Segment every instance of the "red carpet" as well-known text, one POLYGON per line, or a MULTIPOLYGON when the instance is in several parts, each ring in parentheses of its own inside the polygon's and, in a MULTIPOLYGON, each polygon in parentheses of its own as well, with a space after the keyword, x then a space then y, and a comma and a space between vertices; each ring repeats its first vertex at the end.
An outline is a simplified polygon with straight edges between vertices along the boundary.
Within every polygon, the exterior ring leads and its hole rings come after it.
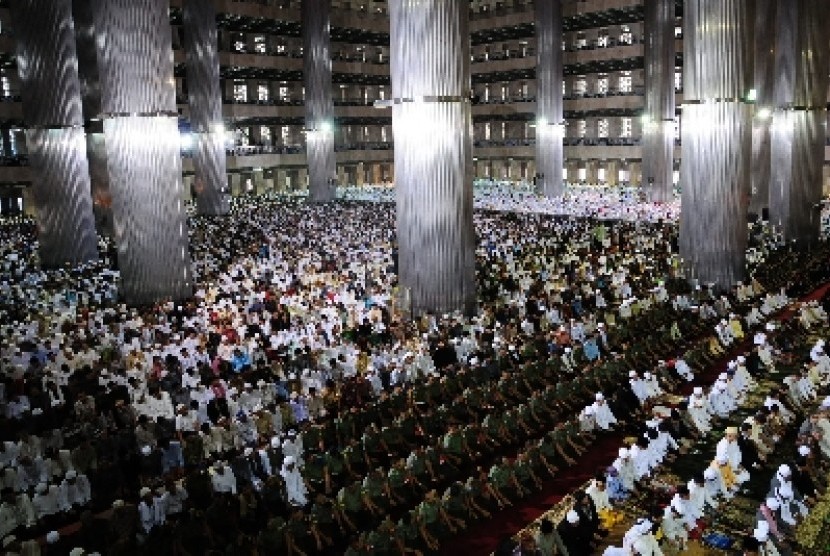
MULTIPOLYGON (((448 540, 442 544, 440 554, 450 556, 471 555, 482 556, 492 554, 504 539, 514 535, 547 511, 565 496, 572 492, 613 462, 622 443, 623 433, 614 433, 597 439, 585 454, 578 459, 579 467, 563 469, 556 479, 546 482, 542 492, 527 499, 519 501, 518 505, 493 514, 491 518, 479 522, 459 535, 448 540)), ((748 349, 753 338, 749 337, 740 344, 735 346, 719 361, 706 371, 696 376, 694 382, 683 384, 679 392, 687 396, 695 385, 710 386, 715 380, 718 374, 724 370, 727 362, 748 349)), ((826 284, 801 299, 802 301, 819 300, 830 290, 830 284, 826 284)), ((796 312, 791 309, 785 309, 775 317, 778 321, 791 318, 796 312)))

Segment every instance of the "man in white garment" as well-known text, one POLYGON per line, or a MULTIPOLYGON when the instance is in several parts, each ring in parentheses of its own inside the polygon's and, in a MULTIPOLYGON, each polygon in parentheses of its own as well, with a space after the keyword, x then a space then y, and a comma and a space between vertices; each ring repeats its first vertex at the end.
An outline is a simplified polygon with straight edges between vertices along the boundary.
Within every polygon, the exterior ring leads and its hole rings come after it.
POLYGON ((636 371, 632 370, 629 373, 629 381, 631 389, 639 401, 641 405, 648 399, 648 390, 646 385, 642 379, 638 375, 636 371))
POLYGON ((636 475, 636 471, 628 449, 626 448, 620 448, 617 457, 611 465, 617 470, 620 482, 624 490, 629 493, 632 492, 635 487, 636 475))
POLYGON ((728 427, 725 432, 725 436, 719 441, 716 447, 716 454, 715 459, 718 461, 727 461, 734 474, 738 484, 741 484, 749 479, 749 474, 741 464, 742 456, 737 440, 738 438, 738 431, 736 427, 728 427))
POLYGON ((611 429, 618 421, 611 411, 606 402, 602 393, 597 393, 595 396, 595 401, 592 406, 595 420, 598 428, 605 431, 611 430, 611 429))
POLYGON ((307 497, 308 491, 302 476, 297 466, 294 457, 290 456, 284 459, 280 474, 285 482, 286 490, 288 496, 288 500, 291 505, 303 507, 308 503, 307 497))
POLYGON ((586 494, 591 498, 594 503, 597 512, 613 510, 606 488, 604 475, 598 475, 592 480, 590 485, 585 490, 586 494))
POLYGON ((688 399, 688 411, 693 423, 702 434, 707 434, 711 429, 711 420, 713 411, 710 402, 705 395, 702 387, 695 387, 692 394, 688 399))
POLYGON ((687 484, 687 488, 689 492, 689 500, 694 515, 697 520, 704 516, 707 506, 714 510, 718 507, 718 503, 706 488, 706 480, 702 474, 697 474, 687 484))

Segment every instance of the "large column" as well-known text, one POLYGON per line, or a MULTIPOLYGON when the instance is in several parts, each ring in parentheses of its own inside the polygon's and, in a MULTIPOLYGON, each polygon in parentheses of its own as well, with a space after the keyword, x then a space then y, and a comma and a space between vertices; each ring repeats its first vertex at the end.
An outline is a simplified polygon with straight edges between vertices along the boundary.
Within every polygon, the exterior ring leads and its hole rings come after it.
POLYGON ((792 0, 779 4, 776 19, 774 109, 771 137, 770 222, 783 232, 784 239, 806 249, 819 240, 819 204, 822 194, 822 176, 826 135, 826 108, 830 59, 826 22, 830 14, 830 3, 810 0, 792 0))
POLYGON ((761 217, 769 206, 771 159, 771 117, 774 104, 775 70, 775 49, 776 19, 778 0, 756 0, 755 34, 754 41, 754 88, 756 92, 756 105, 752 130, 752 174, 749 212, 761 217))
POLYGON ((754 20, 753 3, 745 0, 686 0, 684 14, 684 94, 686 101, 683 108, 681 185, 682 189, 682 209, 680 231, 680 247, 690 278, 716 283, 719 288, 729 288, 744 277, 747 240, 747 212, 750 176, 751 125, 751 107, 743 101, 753 81, 752 46, 754 20))
POLYGON ((127 302, 136 304, 151 303, 164 299, 182 299, 192 294, 192 283, 183 195, 179 134, 177 124, 168 0, 94 0, 103 119, 121 280, 120 294, 127 302))
POLYGON ((537 73, 536 154, 536 189, 538 193, 547 197, 561 196, 564 191, 562 170, 563 166, 563 148, 564 126, 562 84, 563 79, 562 22, 562 0, 534 1, 537 45, 537 73))
POLYGON ((40 260, 43 266, 49 268, 86 262, 97 258, 97 245, 84 132, 79 78, 78 73, 71 0, 19 0, 11 4, 17 41, 18 68, 24 104, 24 117, 27 126, 26 137, 33 176, 31 193, 37 216, 40 260))
POLYGON ((475 276, 472 180, 472 157, 468 18, 469 4, 453 0, 395 0, 390 3, 391 73, 394 102, 393 109, 394 158, 397 195, 397 231, 401 285, 410 289, 413 314, 459 310, 471 313, 475 308, 475 276))
POLYGON ((309 183, 309 200, 323 202, 334 200, 336 193, 336 161, 334 147, 334 106, 332 96, 332 64, 330 50, 330 22, 331 0, 303 0, 302 9, 304 52, 304 71, 306 122, 306 142, 309 183))
POLYGON ((193 145, 193 157, 197 213, 203 215, 222 215, 228 212, 229 204, 223 201, 228 190, 225 145, 225 130, 222 117, 222 100, 219 67, 216 15, 213 0, 188 0, 184 5, 183 17, 184 37, 184 47, 187 63, 188 97, 193 145))
POLYGON ((675 102, 674 80, 675 68, 675 0, 645 0, 645 107, 643 127, 643 149, 642 159, 644 188, 648 199, 655 202, 669 202, 673 196, 672 170, 673 166, 675 102))
POLYGON ((111 237, 114 235, 111 192, 110 193, 105 140, 102 123, 97 118, 101 112, 101 90, 97 56, 96 37, 94 22, 93 0, 72 0, 72 13, 74 21, 79 75, 86 132, 86 144, 96 227, 101 234, 111 237))

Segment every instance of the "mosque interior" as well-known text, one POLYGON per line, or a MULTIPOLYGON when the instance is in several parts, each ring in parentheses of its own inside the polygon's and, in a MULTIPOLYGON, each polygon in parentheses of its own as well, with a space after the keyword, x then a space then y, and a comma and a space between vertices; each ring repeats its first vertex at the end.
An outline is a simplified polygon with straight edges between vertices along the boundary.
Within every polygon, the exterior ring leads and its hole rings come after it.
POLYGON ((14 555, 255 554, 610 556, 697 554, 813 555, 830 552, 830 355, 830 137, 827 132, 830 91, 830 3, 803 0, 0 0, 0 551, 14 555))

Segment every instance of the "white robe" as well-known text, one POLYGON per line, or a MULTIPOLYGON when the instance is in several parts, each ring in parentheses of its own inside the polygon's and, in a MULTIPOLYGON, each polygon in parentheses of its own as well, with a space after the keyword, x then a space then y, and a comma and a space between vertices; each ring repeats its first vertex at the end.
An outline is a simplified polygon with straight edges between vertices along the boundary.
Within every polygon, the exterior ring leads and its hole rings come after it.
POLYGON ((606 403, 603 401, 595 401, 592 405, 597 426, 603 430, 609 430, 613 425, 617 423, 617 420, 606 403))
POLYGON ((284 466, 279 474, 284 478, 289 503, 298 506, 304 506, 308 503, 307 496, 307 489, 300 472, 296 466, 291 471, 284 466))
POLYGON ((708 399, 704 396, 699 396, 691 395, 688 399, 688 411, 693 423, 701 433, 706 434, 711 430, 711 418, 713 411, 708 399))

